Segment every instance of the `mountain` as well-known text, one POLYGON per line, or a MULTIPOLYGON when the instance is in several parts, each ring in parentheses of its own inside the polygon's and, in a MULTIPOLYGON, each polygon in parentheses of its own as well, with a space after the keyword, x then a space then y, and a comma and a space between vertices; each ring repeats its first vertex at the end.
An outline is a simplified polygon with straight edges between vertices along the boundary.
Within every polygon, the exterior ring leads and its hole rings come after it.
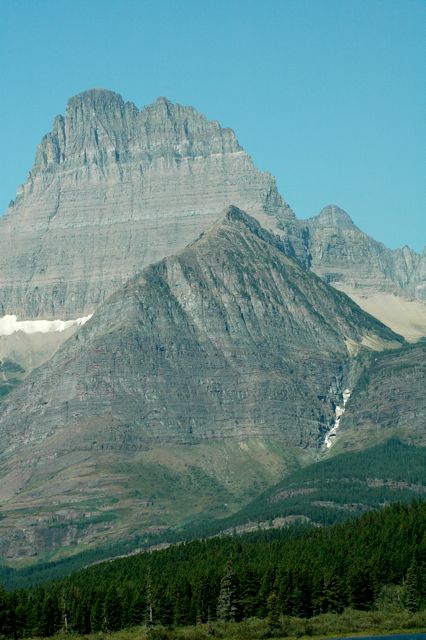
POLYGON ((159 535, 173 527, 230 515, 283 477, 312 461, 347 449, 364 448, 393 436, 424 444, 422 342, 411 349, 391 329, 413 341, 426 334, 425 258, 406 248, 393 252, 360 231, 345 212, 332 204, 311 220, 298 220, 278 192, 273 177, 257 170, 233 133, 189 107, 173 104, 162 97, 142 111, 113 92, 96 89, 75 96, 38 147, 34 166, 0 224, 0 513, 0 556, 12 558, 72 553, 141 534, 159 535))
POLYGON ((351 451, 337 454, 294 471, 249 503, 241 510, 225 519, 205 522, 197 531, 199 537, 226 532, 231 534, 254 531, 260 528, 279 528, 294 522, 310 522, 317 527, 353 518, 367 511, 381 508, 387 504, 408 502, 426 497, 426 448, 407 444, 396 438, 391 438, 385 441, 358 451, 351 451))
POLYGON ((72 319, 92 313, 103 300, 146 266, 184 247, 217 219, 224 207, 234 204, 254 215, 267 227, 275 228, 279 220, 294 225, 294 214, 279 195, 273 177, 256 170, 250 158, 238 143, 233 132, 206 118, 193 108, 174 105, 163 97, 141 111, 114 92, 94 88, 70 99, 64 116, 55 118, 53 131, 45 136, 38 147, 34 165, 25 184, 21 186, 14 202, 0 221, 0 315, 15 314, 21 319, 72 319))
POLYGON ((15 314, 20 320, 61 318, 69 321, 90 314, 112 293, 148 265, 181 249, 219 218, 224 207, 235 205, 257 218, 264 227, 280 235, 289 256, 296 258, 334 286, 343 290, 365 309, 411 340, 426 335, 426 254, 420 255, 406 247, 393 252, 358 230, 347 214, 334 205, 326 207, 318 216, 307 221, 297 219, 278 191, 273 177, 256 169, 251 159, 239 144, 233 131, 209 120, 193 108, 179 105, 162 98, 141 110, 112 91, 92 89, 70 99, 64 116, 56 116, 52 131, 43 138, 37 150, 34 166, 5 215, 0 218, 0 315, 15 314))
POLYGON ((305 257, 311 269, 328 283, 350 295, 362 308, 390 326, 396 331, 413 340, 426 335, 426 249, 422 256, 407 247, 395 250, 390 250, 358 229, 346 212, 333 204, 324 208, 319 215, 306 221, 306 228, 304 234, 306 253, 305 257))
POLYGON ((426 341, 423 339, 416 344, 408 346, 396 351, 371 356, 371 365, 365 369, 357 382, 339 429, 340 444, 335 447, 349 449, 359 449, 373 442, 382 440, 391 436, 401 437, 416 445, 426 446, 426 397, 425 392, 426 370, 426 341))
POLYGON ((232 203, 253 214, 264 226, 281 235, 288 254, 349 295, 365 309, 411 340, 426 334, 426 305, 424 301, 426 274, 426 259, 407 248, 391 251, 362 233, 342 210, 334 206, 327 207, 315 218, 299 222, 278 193, 274 179, 270 175, 257 171, 231 130, 209 121, 194 109, 173 104, 164 98, 140 111, 131 103, 125 103, 119 94, 95 88, 71 98, 64 117, 57 116, 52 132, 46 135, 39 146, 33 168, 7 213, 0 220, 0 314, 14 314, 24 319, 76 318, 91 313, 109 295, 147 265, 182 248, 219 217, 222 209, 232 203))
POLYGON ((231 207, 213 227, 182 251, 150 266, 107 300, 88 321, 48 361, 5 398, 0 416, 0 459, 2 519, 0 523, 0 553, 4 556, 27 555, 74 544, 74 550, 113 537, 122 538, 136 531, 160 531, 174 524, 233 511, 300 462, 318 454, 330 429, 336 424, 336 409, 346 388, 353 389, 363 369, 363 359, 370 349, 398 348, 403 340, 354 304, 347 296, 335 290, 287 256, 282 242, 241 210, 231 207))

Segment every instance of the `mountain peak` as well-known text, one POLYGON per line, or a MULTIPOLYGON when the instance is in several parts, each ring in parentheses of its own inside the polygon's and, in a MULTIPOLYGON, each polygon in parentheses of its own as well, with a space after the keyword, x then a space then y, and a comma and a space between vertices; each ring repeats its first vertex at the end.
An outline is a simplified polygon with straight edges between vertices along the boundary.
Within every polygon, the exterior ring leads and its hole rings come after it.
POLYGON ((231 205, 225 209, 224 214, 224 219, 232 221, 241 221, 246 224, 250 223, 250 227, 253 223, 259 226, 261 225, 251 216, 246 213, 235 205, 231 205))
POLYGON ((115 92, 103 88, 97 87, 98 88, 93 88, 77 94, 69 99, 68 103, 68 107, 71 107, 77 104, 97 104, 102 103, 111 104, 111 102, 123 103, 123 99, 121 95, 115 92))
MULTIPOLYGON (((112 91, 97 86, 70 98, 65 114, 56 117, 52 130, 44 136, 37 150, 35 162, 26 183, 20 188, 0 235, 0 283, 2 287, 1 315, 25 313, 28 319, 48 316, 69 319, 86 315, 124 282, 149 264, 183 248, 225 215, 224 210, 231 202, 255 217, 267 228, 284 228, 286 221, 291 220, 291 234, 296 236, 294 214, 278 193, 275 181, 269 174, 258 171, 231 129, 223 128, 192 107, 172 102, 163 96, 141 109, 112 91), (18 239, 19 249, 7 240, 13 228, 27 223, 35 255, 44 255, 36 277, 19 275, 22 282, 32 281, 27 293, 17 294, 15 287, 4 284, 22 273, 21 262, 32 275, 33 261, 18 257, 27 253, 25 233, 18 239), (117 225, 114 234, 105 245, 102 237, 109 224, 117 225)), ((248 226, 254 228, 253 220, 248 226)))
POLYGON ((156 99, 155 103, 158 104, 172 105, 173 103, 164 96, 160 96, 156 99))
POLYGON ((353 221, 347 212, 342 209, 338 206, 334 204, 329 204, 323 208, 320 212, 317 217, 317 221, 338 224, 347 224, 354 225, 353 221))

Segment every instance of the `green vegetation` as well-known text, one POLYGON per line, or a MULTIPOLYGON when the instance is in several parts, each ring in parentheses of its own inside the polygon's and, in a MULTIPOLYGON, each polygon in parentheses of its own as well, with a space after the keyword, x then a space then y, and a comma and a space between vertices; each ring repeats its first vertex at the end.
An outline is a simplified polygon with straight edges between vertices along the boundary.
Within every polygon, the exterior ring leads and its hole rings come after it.
POLYGON ((0 358, 0 403, 5 396, 9 393, 21 382, 25 372, 23 368, 17 363, 9 359, 1 360, 0 358))
POLYGON ((386 442, 358 452, 343 453, 297 470, 254 500, 241 510, 229 517, 219 521, 207 523, 206 527, 198 526, 198 532, 207 535, 251 522, 265 522, 289 516, 303 516, 315 524, 326 525, 356 517, 367 511, 397 502, 408 502, 417 496, 426 495, 426 448, 412 446, 393 438, 386 442))
POLYGON ((0 592, 0 627, 5 638, 47 636, 66 630, 84 634, 119 630, 137 625, 150 625, 145 637, 151 640, 184 637, 201 639, 212 633, 218 637, 260 638, 373 629, 425 628, 426 621, 426 502, 416 501, 409 505, 398 504, 328 528, 296 527, 290 529, 262 531, 239 537, 223 537, 197 541, 95 565, 64 579, 24 591, 0 592), (193 629, 184 633, 183 627, 198 625, 193 629))
MULTIPOLYGON (((366 512, 396 502, 408 502, 417 496, 426 496, 426 449, 404 444, 395 438, 384 443, 363 451, 340 454, 322 461, 294 471, 275 486, 265 492, 240 511, 229 517, 218 519, 211 516, 198 524, 188 521, 187 526, 151 534, 135 535, 126 540, 85 550, 68 558, 35 564, 18 570, 0 566, 0 581, 9 589, 16 589, 62 577, 92 563, 163 543, 177 543, 211 536, 226 531, 231 532, 246 527, 256 528, 256 523, 263 522, 267 526, 273 524, 275 518, 302 516, 312 524, 324 526, 354 518, 366 512)), ((96 504, 90 504, 90 510, 95 509, 96 504)))
MULTIPOLYGON (((213 622, 182 627, 172 627, 141 625, 127 629, 106 634, 98 633, 81 636, 75 634, 71 636, 77 640, 82 637, 86 640, 100 640, 106 637, 110 640, 209 640, 216 638, 223 640, 264 640, 268 638, 283 639, 296 639, 313 637, 332 638, 351 635, 386 635, 398 633, 421 633, 426 631, 426 612, 419 612, 412 614, 406 611, 396 612, 367 612, 347 609, 341 614, 323 614, 307 619, 281 615, 272 630, 267 619, 252 618, 238 623, 229 623, 213 622)), ((55 637, 58 640, 64 640, 64 632, 60 631, 55 637)))

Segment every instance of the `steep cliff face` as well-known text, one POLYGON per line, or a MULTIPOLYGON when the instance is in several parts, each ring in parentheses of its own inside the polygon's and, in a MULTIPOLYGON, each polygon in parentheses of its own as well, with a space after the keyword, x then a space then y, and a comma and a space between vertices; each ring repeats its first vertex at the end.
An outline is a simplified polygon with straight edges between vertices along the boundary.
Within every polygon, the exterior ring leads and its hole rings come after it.
POLYGON ((395 250, 390 250, 358 229, 346 212, 333 204, 324 208, 318 216, 307 221, 307 248, 310 258, 310 267, 321 277, 330 283, 337 286, 344 285, 364 291, 386 291, 392 293, 405 293, 422 300, 426 300, 426 288, 425 284, 426 266, 425 258, 407 247, 395 250))
POLYGON ((295 224, 294 215, 279 195, 273 177, 256 170, 250 158, 239 145, 232 131, 208 120, 194 109, 173 104, 163 97, 141 111, 112 92, 95 88, 69 100, 65 116, 55 118, 53 131, 46 136, 38 147, 34 166, 25 185, 20 188, 15 202, 0 220, 0 315, 15 314, 20 318, 76 318, 91 312, 111 293, 147 265, 183 247, 216 219, 225 206, 236 204, 256 216, 266 227, 275 228, 278 221, 288 221, 291 229, 295 224))
MULTIPOLYGON (((130 500, 139 485, 145 487, 154 463, 169 453, 167 469, 175 469, 177 460, 190 449, 191 467, 200 465, 209 481, 203 486, 207 502, 229 502, 230 479, 235 471, 220 476, 217 447, 233 447, 232 459, 245 458, 246 491, 259 478, 265 483, 272 462, 279 468, 278 459, 318 451, 335 419, 335 407, 358 368, 351 355, 363 346, 398 347, 401 341, 395 334, 357 307, 347 296, 334 290, 286 256, 281 241, 263 229, 255 219, 232 207, 225 216, 186 249, 149 267, 109 299, 95 314, 46 364, 34 372, 4 400, 0 420, 0 472, 3 478, 0 494, 6 517, 0 524, 7 551, 13 553, 11 538, 31 521, 27 510, 60 512, 65 520, 70 509, 74 520, 113 509, 108 500, 120 486, 121 536, 139 512, 140 502, 130 500), (253 444, 257 449, 256 458, 265 462, 253 464, 253 444)), ((156 521, 170 526, 172 517, 163 511, 156 521)), ((181 465, 173 484, 179 486, 184 476, 181 465)), ((113 525, 105 524, 104 536, 112 535, 113 525)), ((138 527, 146 527, 149 520, 140 515, 138 527)), ((157 488, 160 496, 164 480, 160 479, 157 488)))
POLYGON ((376 354, 370 358, 370 363, 356 385, 342 420, 336 445, 336 449, 361 449, 370 444, 382 441, 395 435, 411 444, 426 446, 426 397, 425 392, 426 370, 426 340, 421 340, 416 344, 388 353, 376 354))
POLYGON ((419 255, 407 248, 391 251, 361 232, 344 212, 335 206, 326 207, 318 216, 307 221, 299 221, 279 194, 272 176, 257 170, 231 130, 207 119, 193 108, 173 104, 164 98, 141 110, 111 91, 94 89, 73 97, 68 104, 65 115, 56 117, 52 132, 45 136, 37 150, 35 163, 26 183, 19 190, 15 202, 0 220, 0 315, 15 314, 21 319, 74 319, 93 312, 109 295, 146 266, 184 247, 217 219, 224 207, 235 204, 257 218, 264 227, 280 235, 288 255, 297 259, 335 287, 342 289, 364 308, 413 340, 426 333, 426 254, 419 255))
POLYGON ((303 234, 306 252, 303 257, 308 263, 311 269, 327 282, 351 296, 363 309, 375 316, 409 339, 415 340, 426 334, 426 252, 421 255, 406 247, 395 250, 390 250, 358 229, 346 212, 333 204, 322 210, 319 215, 306 221, 306 228, 303 234))

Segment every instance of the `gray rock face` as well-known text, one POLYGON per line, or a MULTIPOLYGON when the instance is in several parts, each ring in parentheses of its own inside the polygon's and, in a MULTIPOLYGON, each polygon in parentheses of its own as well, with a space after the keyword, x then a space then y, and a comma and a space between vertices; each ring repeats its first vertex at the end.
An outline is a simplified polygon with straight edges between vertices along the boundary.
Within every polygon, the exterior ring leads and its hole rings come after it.
POLYGON ((104 299, 147 265, 183 247, 216 219, 224 207, 234 203, 257 217, 266 227, 275 228, 277 221, 288 221, 290 230, 295 224, 294 215, 279 195, 273 177, 256 170, 250 158, 239 145, 232 131, 208 120, 194 109, 172 104, 163 97, 141 111, 112 92, 95 88, 69 100, 65 116, 56 117, 52 132, 45 136, 37 150, 35 163, 26 183, 20 188, 15 202, 0 220, 0 315, 16 313, 20 318, 74 318, 92 312, 104 299))
MULTIPOLYGON (((281 243, 239 209, 231 208, 223 219, 182 252, 150 267, 111 297, 86 326, 73 338, 6 403, 0 422, 3 436, 11 422, 15 425, 13 439, 23 430, 30 442, 44 439, 44 434, 62 425, 72 432, 80 431, 69 426, 104 413, 110 415, 117 436, 117 418, 124 429, 116 446, 149 446, 156 442, 190 443, 206 438, 269 434, 294 445, 315 446, 321 441, 320 423, 326 428, 333 408, 324 404, 324 398, 337 389, 336 374, 349 360, 347 342, 359 344, 369 336, 390 344, 398 340, 391 331, 364 313, 343 294, 338 293, 284 255, 281 243), (212 415, 218 425, 217 432, 211 423, 212 415)), ((107 446, 104 432, 98 446, 107 446)), ((92 447, 94 440, 92 431, 89 436, 92 447)))
MULTIPOLYGON (((287 252, 328 282, 344 290, 362 305, 362 297, 382 292, 426 302, 426 253, 421 256, 407 248, 391 251, 361 232, 344 212, 335 206, 326 207, 318 216, 307 221, 299 221, 278 193, 273 177, 257 170, 231 130, 209 121, 194 109, 174 104, 162 98, 140 111, 131 103, 125 103, 117 93, 94 88, 69 100, 65 116, 56 117, 52 132, 45 136, 37 150, 35 164, 14 203, 0 220, 0 315, 15 314, 22 318, 75 318, 93 312, 101 302, 147 265, 184 247, 217 218, 225 206, 237 205, 258 219, 264 227, 280 234, 287 252)), ((414 318, 405 335, 424 335, 426 323, 426 305, 413 311, 414 318)), ((378 305, 374 302, 364 308, 375 313, 378 305)), ((381 313, 380 302, 377 316, 388 322, 388 315, 381 313)), ((398 307, 392 314, 401 315, 398 307)), ((392 324, 398 331, 399 322, 392 324)))
POLYGON ((322 210, 318 216, 310 219, 306 222, 305 247, 311 269, 321 277, 334 286, 357 290, 361 295, 379 291, 393 293, 426 301, 426 253, 420 255, 407 247, 395 250, 390 250, 358 229, 346 212, 333 204, 322 210))
POLYGON ((393 436, 417 445, 426 446, 426 398, 425 391, 426 369, 426 340, 421 340, 417 344, 387 353, 377 354, 371 359, 371 363, 359 380, 342 419, 338 439, 341 449, 359 449, 393 436))
MULTIPOLYGON (((37 506, 37 513, 44 509, 89 509, 85 504, 104 504, 115 481, 114 466, 120 458, 123 470, 144 450, 191 449, 191 464, 197 464, 197 448, 204 444, 203 457, 220 443, 235 442, 244 449, 249 441, 270 442, 293 451, 317 451, 322 445, 325 433, 334 422, 334 409, 343 391, 359 368, 350 353, 367 343, 382 347, 400 346, 398 337, 352 302, 286 256, 281 242, 240 210, 231 207, 225 216, 186 249, 149 267, 114 294, 76 334, 70 338, 48 362, 33 373, 4 399, 0 420, 0 499, 8 512, 37 506), (75 467, 77 461, 85 461, 84 471, 75 467)), ((132 492, 150 470, 138 463, 120 498, 130 514, 140 506, 128 503, 132 492)), ((210 501, 212 481, 218 482, 216 462, 204 467, 210 478, 210 501)), ((1 524, 4 541, 11 536, 10 514, 1 524)), ((180 455, 175 451, 169 462, 180 455)))

